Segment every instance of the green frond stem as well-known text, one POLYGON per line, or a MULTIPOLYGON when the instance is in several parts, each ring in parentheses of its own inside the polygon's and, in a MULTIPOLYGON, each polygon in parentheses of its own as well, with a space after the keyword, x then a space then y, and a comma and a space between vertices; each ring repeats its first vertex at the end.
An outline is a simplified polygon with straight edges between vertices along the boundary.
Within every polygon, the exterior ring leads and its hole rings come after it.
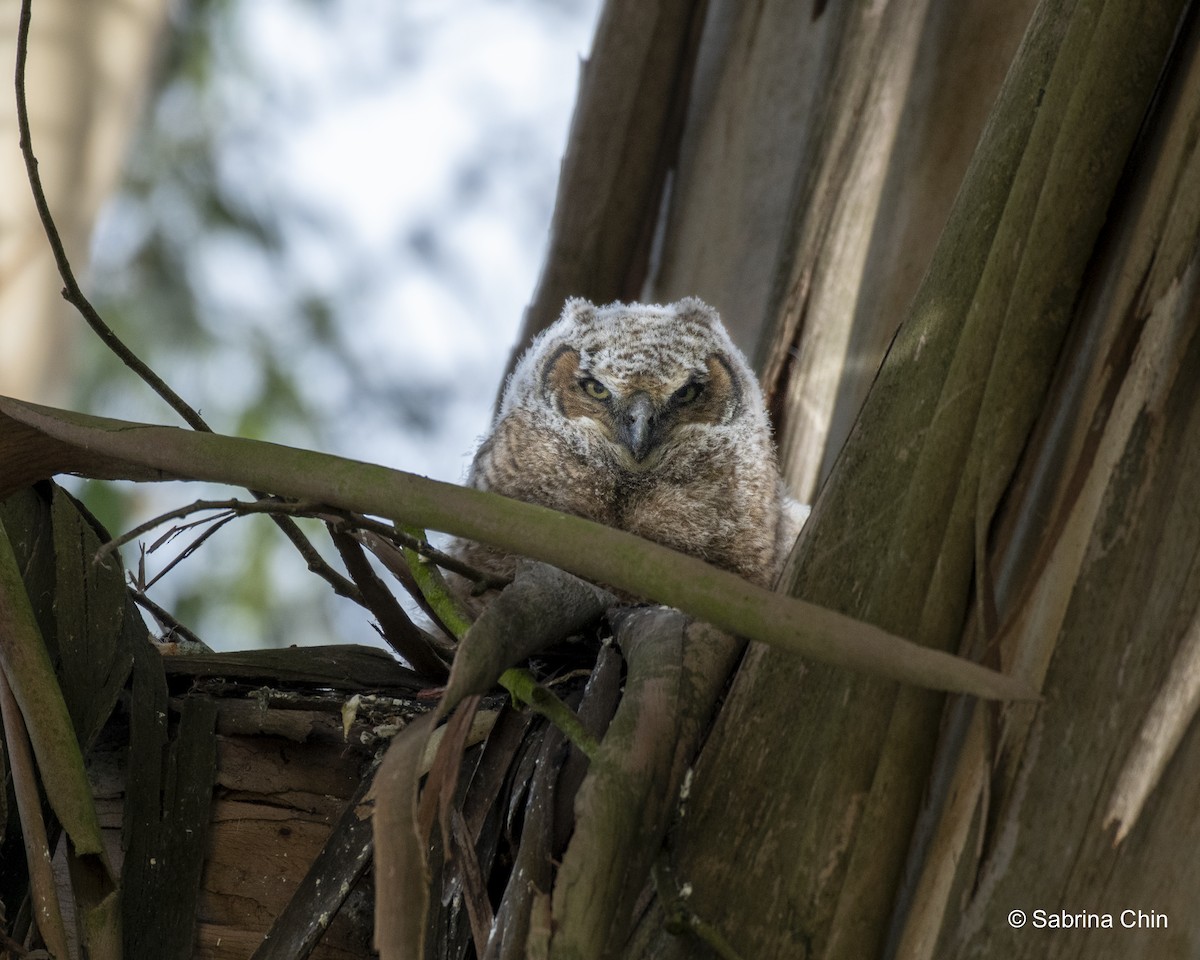
POLYGON ((537 682, 529 671, 521 668, 509 668, 499 677, 499 682, 509 693, 515 703, 525 704, 536 713, 544 717, 558 728, 563 735, 591 761, 596 761, 600 744, 583 726, 576 713, 551 691, 537 682))
MULTIPOLYGON (((457 640, 461 640, 473 622, 473 618, 445 581, 436 565, 410 546, 404 545, 401 550, 419 589, 440 621, 457 640)), ((414 525, 396 524, 396 530, 420 543, 427 543, 427 534, 425 530, 414 525)))

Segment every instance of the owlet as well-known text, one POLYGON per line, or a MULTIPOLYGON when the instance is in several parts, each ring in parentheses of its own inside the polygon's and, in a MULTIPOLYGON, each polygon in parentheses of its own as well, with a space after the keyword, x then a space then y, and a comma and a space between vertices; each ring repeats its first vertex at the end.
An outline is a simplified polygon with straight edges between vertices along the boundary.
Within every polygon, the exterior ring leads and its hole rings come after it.
MULTIPOLYGON (((732 343, 715 310, 697 298, 663 306, 615 303, 600 308, 582 299, 569 299, 560 318, 533 341, 508 380, 495 424, 476 453, 469 476, 470 485, 573 514, 628 531, 736 572, 759 585, 770 586, 808 511, 787 497, 780 476, 761 390, 743 355, 732 343)), ((513 560, 472 545, 463 552, 475 564, 505 572, 513 560)))

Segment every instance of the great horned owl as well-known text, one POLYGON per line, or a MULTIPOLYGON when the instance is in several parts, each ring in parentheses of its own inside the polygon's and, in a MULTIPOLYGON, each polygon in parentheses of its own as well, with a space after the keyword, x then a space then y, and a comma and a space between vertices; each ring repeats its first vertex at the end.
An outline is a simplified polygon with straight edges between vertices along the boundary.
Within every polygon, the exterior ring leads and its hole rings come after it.
MULTIPOLYGON (((472 486, 571 513, 628 531, 734 571, 759 584, 770 586, 807 513, 786 497, 780 478, 762 393, 746 361, 727 334, 716 311, 699 299, 689 298, 667 306, 614 303, 600 308, 582 299, 569 299, 560 318, 532 342, 508 381, 495 424, 475 455, 468 480, 472 486)), ((494 569, 505 566, 507 560, 484 548, 466 546, 463 553, 476 564, 494 569)))

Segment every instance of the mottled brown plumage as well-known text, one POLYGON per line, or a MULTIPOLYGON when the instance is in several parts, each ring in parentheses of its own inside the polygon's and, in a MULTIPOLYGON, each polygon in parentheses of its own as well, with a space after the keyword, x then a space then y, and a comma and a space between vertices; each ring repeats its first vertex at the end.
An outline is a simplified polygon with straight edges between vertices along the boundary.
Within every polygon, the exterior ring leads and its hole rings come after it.
MULTIPOLYGON (((599 308, 579 298, 567 301, 562 316, 533 342, 508 381, 496 422, 476 453, 468 481, 474 486, 571 513, 629 531, 736 572, 757 583, 770 585, 804 518, 783 492, 761 391, 745 359, 730 340, 715 310, 695 297, 664 306, 616 303, 599 308)), ((494 569, 510 566, 512 559, 466 544, 462 552, 475 563, 494 569)))

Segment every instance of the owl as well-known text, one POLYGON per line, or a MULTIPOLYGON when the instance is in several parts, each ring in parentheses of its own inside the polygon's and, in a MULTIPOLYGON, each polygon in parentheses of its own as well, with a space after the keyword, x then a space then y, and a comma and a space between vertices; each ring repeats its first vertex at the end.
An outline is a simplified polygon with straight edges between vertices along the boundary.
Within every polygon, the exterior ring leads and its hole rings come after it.
MULTIPOLYGON (((599 307, 579 298, 568 300, 559 319, 534 340, 508 380, 494 425, 476 452, 467 480, 472 486, 570 513, 644 537, 735 572, 760 585, 771 585, 807 511, 785 495, 761 390, 747 362, 727 334, 716 311, 699 299, 689 298, 666 306, 616 303, 599 307)), ((465 559, 498 572, 509 572, 513 560, 476 545, 464 545, 465 559)))

